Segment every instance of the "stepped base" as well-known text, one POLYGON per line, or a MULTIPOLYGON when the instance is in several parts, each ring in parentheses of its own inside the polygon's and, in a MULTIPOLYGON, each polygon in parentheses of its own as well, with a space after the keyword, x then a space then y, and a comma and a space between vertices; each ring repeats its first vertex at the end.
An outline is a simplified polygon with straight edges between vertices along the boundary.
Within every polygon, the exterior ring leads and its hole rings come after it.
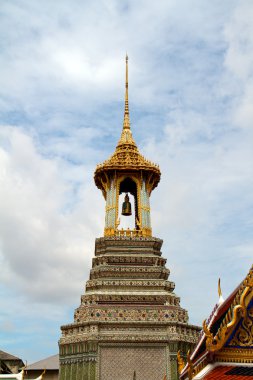
POLYGON ((177 352, 179 348, 185 357, 187 352, 198 340, 199 328, 188 324, 188 314, 180 305, 180 299, 174 292, 174 283, 168 281, 169 271, 165 266, 166 260, 161 257, 161 250, 162 240, 154 238, 127 237, 106 237, 96 239, 95 256, 90 274, 90 278, 86 284, 86 291, 81 300, 81 305, 75 310, 74 323, 62 327, 62 336, 59 343, 60 347, 60 380, 132 380, 135 371, 137 380, 163 380, 166 373, 168 379, 177 380, 177 352))

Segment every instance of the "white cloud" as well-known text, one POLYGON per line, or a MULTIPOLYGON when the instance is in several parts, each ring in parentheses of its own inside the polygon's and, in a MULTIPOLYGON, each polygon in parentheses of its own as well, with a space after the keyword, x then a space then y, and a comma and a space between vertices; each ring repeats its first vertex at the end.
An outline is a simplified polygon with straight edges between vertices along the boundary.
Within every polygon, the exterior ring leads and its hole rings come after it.
POLYGON ((207 125, 206 115, 185 112, 185 115, 177 115, 175 124, 165 125, 163 138, 147 140, 144 147, 145 156, 151 158, 160 164, 162 171, 161 183, 152 196, 152 217, 154 233, 164 237, 164 253, 168 258, 168 265, 171 270, 171 279, 176 281, 176 292, 182 296, 182 304, 190 311, 190 317, 195 323, 199 323, 207 316, 217 299, 216 291, 218 278, 222 278, 224 296, 228 295, 240 282, 252 263, 252 245, 253 241, 251 231, 253 223, 252 211, 253 199, 253 181, 252 177, 253 169, 253 159, 252 142, 245 130, 237 129, 230 125, 225 131, 215 131, 213 125, 207 125), (246 245, 239 245, 243 240, 246 245))
POLYGON ((225 62, 227 68, 231 70, 231 72, 240 78, 241 80, 246 82, 252 76, 253 58, 253 26, 251 20, 253 16, 253 9, 251 1, 247 0, 243 0, 236 6, 233 12, 232 16, 230 20, 227 24, 225 28, 225 37, 229 45, 227 51, 225 62))
POLYGON ((228 44, 227 53, 225 59, 225 67, 229 70, 229 74, 234 76, 237 80, 237 92, 238 96, 237 101, 237 106, 234 111, 235 124, 250 130, 251 137, 252 139, 253 125, 252 121, 253 119, 252 103, 253 89, 253 26, 251 21, 253 16, 253 9, 251 1, 245 0, 236 6, 230 21, 226 26, 225 31, 225 37, 228 44))
MULTIPOLYGON (((67 170, 68 166, 62 167, 57 161, 43 158, 37 151, 33 141, 28 135, 17 129, 6 127, 1 135, 8 149, 1 148, 0 152, 1 180, 0 192, 1 224, 1 259, 4 270, 1 275, 1 281, 7 285, 23 292, 29 297, 46 302, 58 301, 63 302, 61 295, 64 294, 64 302, 76 292, 80 291, 80 285, 90 265, 90 259, 93 251, 90 236, 95 236, 95 232, 102 224, 96 215, 99 211, 98 193, 90 191, 82 185, 76 194, 77 200, 69 211, 66 207, 72 194, 71 184, 66 182, 61 174, 60 170, 67 170), (93 204, 92 208, 86 206, 93 204)), ((79 171, 84 171, 85 167, 80 166, 79 171)))

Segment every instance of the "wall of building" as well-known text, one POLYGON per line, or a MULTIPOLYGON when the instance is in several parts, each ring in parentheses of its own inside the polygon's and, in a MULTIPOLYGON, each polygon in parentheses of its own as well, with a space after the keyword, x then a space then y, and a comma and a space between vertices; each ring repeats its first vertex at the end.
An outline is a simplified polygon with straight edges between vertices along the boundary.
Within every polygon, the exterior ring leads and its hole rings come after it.
POLYGON ((137 380, 144 380, 148 379, 157 380, 162 380, 166 373, 166 351, 165 347, 152 347, 148 346, 144 347, 122 345, 121 347, 119 346, 101 347, 100 366, 100 380, 108 380, 115 379, 126 380, 133 379, 134 370, 135 371, 137 380))

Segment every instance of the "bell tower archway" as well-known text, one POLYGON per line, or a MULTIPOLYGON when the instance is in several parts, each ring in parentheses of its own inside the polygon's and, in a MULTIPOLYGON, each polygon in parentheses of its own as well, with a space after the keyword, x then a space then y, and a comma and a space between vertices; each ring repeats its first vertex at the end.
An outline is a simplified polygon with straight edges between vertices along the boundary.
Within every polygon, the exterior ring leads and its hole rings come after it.
POLYGON ((139 196, 138 191, 138 183, 129 176, 124 177, 119 179, 119 187, 118 202, 119 206, 118 213, 118 219, 121 220, 119 227, 123 226, 123 229, 127 224, 127 228, 131 227, 132 225, 132 229, 140 230, 139 229, 138 223, 139 219, 139 213, 138 200, 139 196), (122 226, 122 218, 124 222, 122 226), (119 201, 121 197, 121 202, 119 201))

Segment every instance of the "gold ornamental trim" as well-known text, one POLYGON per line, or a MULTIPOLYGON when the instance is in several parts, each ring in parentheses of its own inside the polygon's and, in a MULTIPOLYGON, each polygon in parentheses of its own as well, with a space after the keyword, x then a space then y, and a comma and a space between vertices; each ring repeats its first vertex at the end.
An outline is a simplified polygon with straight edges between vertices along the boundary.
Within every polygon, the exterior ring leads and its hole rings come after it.
POLYGON ((203 325, 203 329, 206 336, 206 348, 210 351, 212 352, 217 351, 222 348, 228 338, 230 333, 238 322, 241 317, 245 317, 246 315, 246 311, 245 298, 249 292, 251 288, 247 287, 246 287, 242 295, 241 294, 240 304, 235 306, 233 310, 232 317, 229 323, 218 330, 217 336, 213 336, 213 335, 210 331, 206 322, 206 320, 204 320, 203 325))
POLYGON ((252 363, 253 361, 253 352, 252 348, 245 349, 243 348, 223 348, 223 349, 219 351, 216 355, 216 361, 231 363, 240 363, 245 364, 252 363))
POLYGON ((231 333, 234 329, 241 318, 245 321, 247 318, 247 308, 253 296, 253 266, 252 266, 247 276, 241 285, 237 293, 233 302, 227 312, 215 336, 213 334, 210 330, 207 324, 206 320, 204 320, 203 325, 203 330, 205 334, 206 338, 206 348, 211 352, 219 351, 224 345, 228 339, 231 333), (239 297, 239 302, 237 301, 239 297))
POLYGON ((234 347, 234 346, 245 347, 252 347, 253 350, 253 307, 252 307, 248 310, 246 318, 242 321, 242 323, 232 339, 229 343, 229 346, 234 347))
POLYGON ((181 372, 182 372, 185 365, 184 361, 181 355, 181 353, 180 349, 177 353, 177 357, 178 369, 178 373, 181 374, 181 372))
POLYGON ((129 229, 119 229, 119 230, 111 228, 105 228, 104 231, 104 236, 109 237, 109 236, 122 237, 120 238, 129 237, 151 237, 152 235, 152 230, 148 228, 144 228, 139 230, 134 229, 132 230, 128 228, 129 229))
POLYGON ((112 171, 116 170, 121 171, 141 171, 141 170, 152 173, 152 180, 149 185, 152 190, 159 184, 161 172, 160 172, 159 166, 144 158, 139 152, 137 147, 131 143, 127 142, 117 146, 116 150, 110 158, 97 166, 95 170, 94 178, 96 185, 99 189, 104 190, 106 186, 103 177, 108 171, 112 171))

